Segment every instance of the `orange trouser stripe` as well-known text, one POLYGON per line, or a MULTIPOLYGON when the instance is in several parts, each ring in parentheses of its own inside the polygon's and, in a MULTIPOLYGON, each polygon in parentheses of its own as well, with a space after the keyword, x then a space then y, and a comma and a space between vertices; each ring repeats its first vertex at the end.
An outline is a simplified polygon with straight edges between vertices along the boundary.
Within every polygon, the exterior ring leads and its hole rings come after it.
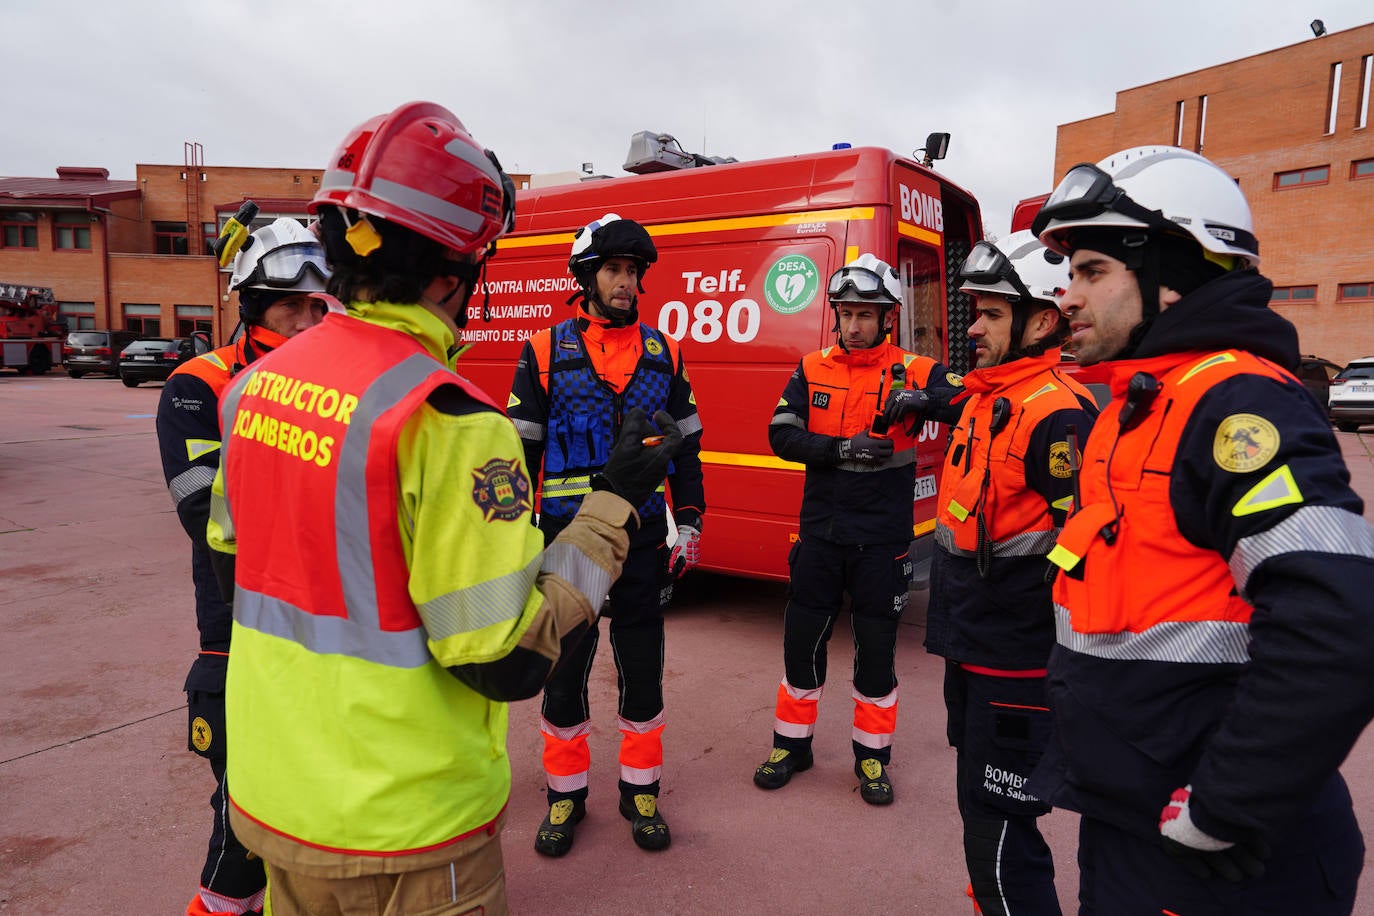
POLYGON ((642 733, 631 729, 622 728, 619 761, 622 767, 627 767, 638 770, 646 770, 661 767, 663 762, 662 734, 664 726, 660 725, 642 733))
POLYGON ((590 755, 587 740, 591 722, 569 729, 557 729, 546 722, 541 722, 541 731, 544 741, 542 760, 545 771, 552 777, 577 776, 588 772, 590 765, 590 755))
POLYGON ((785 680, 779 684, 775 715, 779 722, 803 726, 813 727, 817 720, 820 689, 802 691, 792 687, 785 680))
MULTIPOLYGON (((895 731, 898 706, 895 688, 888 696, 880 698, 872 698, 853 692, 855 706, 853 724, 856 733, 862 733, 888 739, 882 746, 890 742, 890 737, 895 731)), ((862 742, 871 746, 875 746, 867 742, 862 742)))

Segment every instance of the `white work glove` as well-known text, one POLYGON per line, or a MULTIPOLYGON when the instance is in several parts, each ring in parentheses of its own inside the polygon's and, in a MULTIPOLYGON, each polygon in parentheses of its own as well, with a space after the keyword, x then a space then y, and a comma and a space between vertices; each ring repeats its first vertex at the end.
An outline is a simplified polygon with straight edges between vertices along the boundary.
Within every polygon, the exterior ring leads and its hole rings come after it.
POLYGON ((1189 805, 1192 787, 1189 785, 1174 791, 1169 802, 1161 812, 1159 826, 1166 852, 1180 859, 1189 872, 1202 879, 1219 877, 1233 882, 1259 877, 1264 871, 1268 850, 1262 843, 1246 845, 1220 840, 1204 832, 1191 819, 1189 805))
POLYGON ((698 565, 700 558, 700 543, 701 533, 698 529, 688 525, 679 525, 677 538, 671 550, 669 561, 669 568, 675 578, 679 578, 698 565))

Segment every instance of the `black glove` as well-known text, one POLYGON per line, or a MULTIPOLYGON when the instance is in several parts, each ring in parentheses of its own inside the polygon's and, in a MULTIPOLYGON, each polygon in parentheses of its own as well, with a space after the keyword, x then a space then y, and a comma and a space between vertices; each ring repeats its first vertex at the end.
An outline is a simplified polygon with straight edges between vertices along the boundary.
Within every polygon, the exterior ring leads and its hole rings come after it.
POLYGON ((901 421, 909 417, 919 418, 925 414, 931 400, 922 389, 899 389, 890 392, 885 404, 883 412, 884 421, 891 427, 897 426, 901 421))
POLYGON ((1266 843, 1260 840, 1232 843, 1219 840, 1204 832, 1192 822, 1189 808, 1191 785, 1175 791, 1161 813, 1160 830, 1163 847, 1170 856, 1180 859, 1180 863, 1194 876, 1204 880, 1219 878, 1234 882, 1261 877, 1265 869, 1265 861, 1271 853, 1266 843))
POLYGON ((664 482, 670 462, 682 445, 683 436, 675 420, 667 411, 660 410, 655 413, 654 420, 663 436, 658 445, 647 446, 642 443, 646 437, 658 435, 641 408, 635 408, 626 416, 619 435, 612 447, 608 461, 599 473, 592 478, 591 487, 595 490, 608 490, 623 498, 637 509, 664 482))
POLYGON ((894 448, 892 441, 887 438, 872 436, 867 430, 853 437, 837 440, 838 450, 837 455, 839 461, 855 461, 867 464, 879 464, 893 454, 894 448))

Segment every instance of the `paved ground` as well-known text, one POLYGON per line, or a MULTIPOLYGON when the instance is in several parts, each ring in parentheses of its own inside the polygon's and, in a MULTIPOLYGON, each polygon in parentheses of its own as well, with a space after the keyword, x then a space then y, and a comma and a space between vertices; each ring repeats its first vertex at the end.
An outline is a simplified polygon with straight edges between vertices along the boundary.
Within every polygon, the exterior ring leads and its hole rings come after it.
MULTIPOLYGON (((184 749, 184 698, 179 688, 197 642, 189 593, 189 550, 161 483, 152 420, 161 386, 124 389, 116 379, 2 376, 0 390, 0 912, 13 914, 100 913, 177 914, 195 887, 207 829, 209 768, 184 749)), ((514 706, 510 744, 514 784, 504 845, 512 906, 520 913, 967 913, 958 825, 952 802, 953 756, 944 744, 939 665, 921 650, 924 595, 918 593, 898 648, 902 709, 892 770, 898 800, 888 809, 872 809, 859 799, 850 767, 848 687, 839 676, 821 706, 816 767, 776 794, 753 788, 749 775, 767 750, 780 657, 781 586, 701 575, 668 619, 666 766, 662 807, 674 830, 673 849, 657 855, 637 850, 615 808, 614 671, 601 657, 594 672, 593 795, 573 853, 561 861, 542 860, 530 848, 543 808, 536 705, 514 706)), ((1075 888, 1074 817, 1057 811, 1044 822, 1060 866, 1060 896, 1072 912, 1075 888)), ((1345 766, 1363 823, 1374 826, 1374 744, 1367 735, 1345 766)), ((1358 489, 1374 503, 1374 436, 1339 435, 1358 489)), ((848 630, 841 627, 832 645, 832 668, 842 673, 850 653, 848 630)), ((1374 913, 1374 896, 1366 889, 1359 913, 1374 913)))

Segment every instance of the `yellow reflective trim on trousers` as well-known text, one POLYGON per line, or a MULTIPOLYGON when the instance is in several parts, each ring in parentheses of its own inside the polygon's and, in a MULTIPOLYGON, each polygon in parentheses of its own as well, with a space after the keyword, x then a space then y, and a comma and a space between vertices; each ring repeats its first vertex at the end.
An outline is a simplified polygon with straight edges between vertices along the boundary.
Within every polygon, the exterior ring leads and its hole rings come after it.
MULTIPOLYGON (((875 211, 873 207, 851 207, 793 213, 701 220, 644 226, 651 236, 662 236, 730 231, 753 228, 766 228, 815 222, 873 220, 875 211)), ((575 232, 562 232, 538 235, 501 238, 497 243, 497 249, 571 245, 575 232)), ((924 234, 915 236, 939 245, 939 236, 919 229, 924 234)))

